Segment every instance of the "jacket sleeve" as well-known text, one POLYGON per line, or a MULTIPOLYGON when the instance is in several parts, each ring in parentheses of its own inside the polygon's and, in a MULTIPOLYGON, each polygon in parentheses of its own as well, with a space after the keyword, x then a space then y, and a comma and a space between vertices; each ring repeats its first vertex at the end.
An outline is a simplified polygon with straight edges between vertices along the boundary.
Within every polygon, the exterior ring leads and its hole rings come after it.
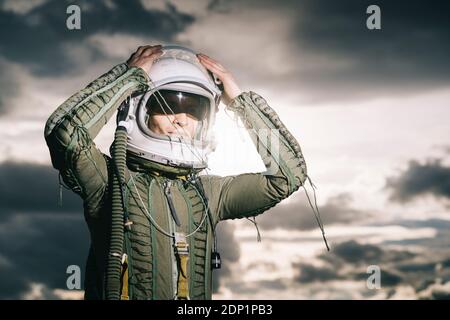
POLYGON ((304 183, 307 177, 306 164, 299 144, 281 121, 275 112, 262 97, 253 92, 243 92, 226 107, 235 113, 243 122, 266 167, 266 172, 260 173, 250 173, 224 177, 212 176, 202 176, 201 180, 210 204, 211 212, 216 213, 215 221, 255 216, 274 206, 282 200, 288 197, 304 183))
POLYGON ((93 141, 101 129, 108 121, 126 97, 133 92, 147 88, 148 76, 142 69, 134 67, 129 68, 125 63, 116 66, 108 72, 92 82, 86 87, 72 96, 56 109, 46 122, 44 135, 49 148, 53 167, 59 171, 64 182, 73 191, 81 196, 88 212, 96 212, 107 187, 108 173, 106 155, 102 154, 93 141))

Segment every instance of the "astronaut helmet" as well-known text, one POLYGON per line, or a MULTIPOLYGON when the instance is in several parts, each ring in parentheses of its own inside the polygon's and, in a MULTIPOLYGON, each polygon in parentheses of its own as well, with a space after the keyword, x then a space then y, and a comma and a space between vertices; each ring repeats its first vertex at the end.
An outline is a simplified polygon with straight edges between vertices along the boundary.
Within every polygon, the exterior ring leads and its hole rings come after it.
POLYGON ((221 92, 218 79, 200 63, 194 51, 188 48, 174 45, 162 46, 163 53, 153 64, 149 72, 149 89, 145 92, 132 96, 128 101, 128 105, 118 113, 118 118, 124 119, 127 124, 128 137, 127 142, 127 153, 134 163, 145 163, 145 167, 153 167, 166 169, 170 171, 187 173, 193 171, 197 172, 207 167, 208 163, 208 156, 215 148, 213 129, 216 114, 220 102, 221 92), (151 125, 152 116, 157 115, 173 119, 170 115, 176 115, 181 113, 185 114, 196 120, 195 133, 187 135, 182 126, 173 125, 173 131, 170 135, 159 133, 151 125))

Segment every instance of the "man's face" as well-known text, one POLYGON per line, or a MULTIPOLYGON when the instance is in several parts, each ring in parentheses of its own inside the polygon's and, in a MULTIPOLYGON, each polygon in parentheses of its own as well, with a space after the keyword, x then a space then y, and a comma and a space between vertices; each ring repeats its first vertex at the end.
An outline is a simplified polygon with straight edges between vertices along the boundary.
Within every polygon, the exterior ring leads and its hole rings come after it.
POLYGON ((158 134, 167 135, 173 137, 179 137, 181 136, 188 139, 192 139, 194 137, 199 121, 192 116, 186 113, 179 113, 175 114, 154 114, 149 116, 147 126, 154 132, 158 134))
POLYGON ((191 139, 195 138, 196 130, 199 125, 199 122, 204 120, 208 115, 208 111, 210 104, 209 99, 203 96, 191 93, 171 90, 166 90, 162 89, 156 94, 151 95, 146 104, 147 110, 149 116, 147 125, 150 130, 158 134, 167 135, 173 137, 183 137, 187 139, 191 139))

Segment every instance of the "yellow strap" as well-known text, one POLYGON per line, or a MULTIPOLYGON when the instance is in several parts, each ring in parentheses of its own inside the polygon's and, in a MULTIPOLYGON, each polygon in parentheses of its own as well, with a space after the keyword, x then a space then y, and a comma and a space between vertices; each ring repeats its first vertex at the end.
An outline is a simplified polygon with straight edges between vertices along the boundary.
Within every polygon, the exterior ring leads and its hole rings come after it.
POLYGON ((189 286, 188 282, 187 269, 189 257, 188 255, 179 255, 180 263, 180 268, 178 276, 178 282, 177 286, 178 288, 177 295, 178 299, 189 299, 189 286))
POLYGON ((175 233, 175 242, 176 252, 178 259, 179 264, 177 288, 177 299, 182 299, 189 300, 189 293, 188 272, 189 250, 189 246, 186 240, 186 236, 182 233, 175 233))
MULTIPOLYGON (((179 176, 175 176, 175 178, 182 179, 180 180, 187 181, 187 176, 185 175, 177 175, 179 176)), ((151 170, 150 171, 151 173, 156 176, 161 176, 161 173, 157 171, 151 170)))
POLYGON ((120 300, 129 300, 129 295, 128 290, 129 292, 128 283, 128 258, 129 257, 125 256, 125 260, 123 264, 122 265, 122 276, 121 283, 122 281, 121 291, 121 295, 120 300))

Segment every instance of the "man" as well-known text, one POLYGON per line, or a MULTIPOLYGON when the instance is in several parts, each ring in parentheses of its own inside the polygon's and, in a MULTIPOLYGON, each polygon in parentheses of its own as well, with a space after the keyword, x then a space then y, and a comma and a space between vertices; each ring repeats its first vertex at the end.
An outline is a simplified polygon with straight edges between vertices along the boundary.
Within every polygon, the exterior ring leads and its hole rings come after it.
POLYGON ((299 145, 264 99, 254 92, 242 92, 230 73, 220 64, 207 56, 179 47, 140 46, 126 63, 120 64, 65 101, 48 119, 44 134, 50 151, 53 166, 59 171, 65 184, 84 199, 84 210, 91 237, 91 245, 86 268, 85 299, 211 299, 211 268, 220 265, 215 243, 215 226, 220 220, 250 217, 260 214, 289 196, 301 186, 307 177, 305 162, 299 145), (264 173, 252 173, 223 177, 198 174, 207 167, 206 155, 214 149, 211 131, 220 98, 229 111, 235 112, 242 120, 249 132, 268 170, 264 173), (92 141, 118 108, 116 138, 111 149, 112 157, 102 154, 92 141), (269 143, 263 143, 272 129, 278 133, 277 152, 273 152, 269 143), (223 85, 222 92, 218 88, 218 82, 223 85))

